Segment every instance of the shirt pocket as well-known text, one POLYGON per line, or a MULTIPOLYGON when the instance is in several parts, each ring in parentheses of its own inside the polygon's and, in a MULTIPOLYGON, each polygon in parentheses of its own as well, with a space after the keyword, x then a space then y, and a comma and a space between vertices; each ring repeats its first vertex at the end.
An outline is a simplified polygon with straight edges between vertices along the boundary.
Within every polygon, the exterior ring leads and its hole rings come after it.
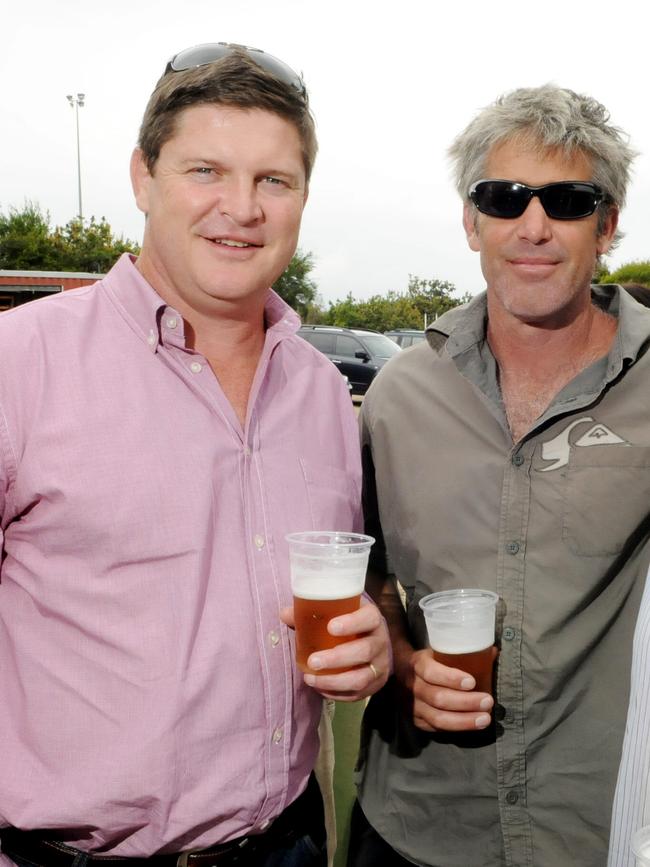
POLYGON ((300 457, 300 463, 306 487, 312 527, 313 530, 348 531, 358 531, 360 522, 360 487, 346 471, 336 467, 314 463, 300 457))
POLYGON ((589 446, 572 448, 567 470, 562 533, 563 540, 574 553, 584 556, 605 556, 618 554, 631 534, 650 510, 650 449, 646 447, 616 445, 589 446))

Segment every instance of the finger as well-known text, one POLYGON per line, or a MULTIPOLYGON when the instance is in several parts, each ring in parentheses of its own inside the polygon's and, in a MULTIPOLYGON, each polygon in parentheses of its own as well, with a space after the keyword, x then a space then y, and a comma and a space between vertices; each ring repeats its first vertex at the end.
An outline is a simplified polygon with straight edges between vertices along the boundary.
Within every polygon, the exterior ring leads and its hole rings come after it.
POLYGON ((476 683, 475 678, 470 674, 459 669, 448 667, 435 660, 432 654, 419 654, 414 663, 414 671, 417 677, 430 684, 455 689, 470 691, 475 689, 476 683))
POLYGON ((416 726, 430 731, 468 731, 483 730, 491 724, 491 715, 486 712, 474 712, 466 713, 446 711, 431 707, 425 703, 415 700, 413 710, 413 718, 416 726))
POLYGON ((437 686, 431 686, 416 678, 413 685, 413 695, 416 700, 429 707, 436 710, 466 713, 468 712, 491 711, 494 705, 494 700, 491 695, 481 692, 468 692, 437 686))
POLYGON ((388 654, 385 644, 380 636, 371 634, 341 643, 330 649, 315 652, 308 657, 307 664, 310 669, 317 672, 324 669, 351 669, 366 665, 372 661, 378 669, 387 670, 388 666, 388 654))
POLYGON ((366 603, 353 612, 333 618, 328 624, 328 632, 333 635, 338 635, 343 636, 371 632, 377 629, 382 622, 382 618, 376 606, 371 603, 366 603))
POLYGON ((383 686, 388 676, 387 670, 380 671, 374 662, 364 664, 348 670, 333 674, 316 675, 308 673, 304 675, 305 682, 326 697, 341 700, 353 701, 371 695, 383 686))
POLYGON ((294 610, 292 606, 288 606, 280 610, 279 615, 281 621, 291 628, 295 628, 294 610))

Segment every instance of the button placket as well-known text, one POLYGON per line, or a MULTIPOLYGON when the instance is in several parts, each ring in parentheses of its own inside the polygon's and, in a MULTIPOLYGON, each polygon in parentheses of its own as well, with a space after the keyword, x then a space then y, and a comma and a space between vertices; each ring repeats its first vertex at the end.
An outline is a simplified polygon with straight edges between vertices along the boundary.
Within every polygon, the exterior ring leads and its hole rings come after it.
POLYGON ((518 722, 523 719, 522 671, 522 645, 524 577, 529 517, 531 475, 524 468, 529 466, 527 454, 529 447, 524 443, 518 449, 517 453, 505 455, 499 531, 499 544, 501 552, 498 563, 497 590, 505 605, 506 624, 501 629, 502 646, 498 674, 498 691, 497 700, 502 707, 502 736, 497 739, 497 776, 502 830, 506 844, 511 852, 511 864, 529 864, 528 854, 531 846, 531 833, 530 817, 526 808, 526 748, 524 726, 518 722))

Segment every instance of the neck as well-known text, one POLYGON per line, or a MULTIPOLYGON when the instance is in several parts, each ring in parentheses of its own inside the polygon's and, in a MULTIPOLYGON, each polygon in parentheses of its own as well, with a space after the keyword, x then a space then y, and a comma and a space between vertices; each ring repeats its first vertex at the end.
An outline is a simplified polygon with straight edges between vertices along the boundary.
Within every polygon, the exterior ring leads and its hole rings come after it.
POLYGON ((550 322, 527 322, 493 309, 488 296, 488 323, 487 336, 490 347, 501 368, 533 367, 538 370, 549 368, 557 372, 565 364, 573 367, 585 357, 593 357, 594 351, 602 355, 608 352, 616 330, 617 321, 589 301, 577 311, 568 312, 550 322))
POLYGON ((251 347, 257 347, 259 356, 265 333, 264 312, 268 289, 264 289, 243 297, 214 297, 207 294, 197 294, 190 301, 155 266, 151 259, 141 254, 135 266, 163 300, 181 315, 185 323, 186 346, 200 352, 209 359, 228 358, 238 354, 250 355, 251 347))
POLYGON ((616 332, 617 324, 614 318, 590 304, 581 313, 551 327, 518 321, 511 317, 491 316, 488 303, 488 342, 498 364, 499 384, 513 440, 517 443, 533 427, 535 422, 548 408, 557 394, 584 369, 609 352, 616 332))

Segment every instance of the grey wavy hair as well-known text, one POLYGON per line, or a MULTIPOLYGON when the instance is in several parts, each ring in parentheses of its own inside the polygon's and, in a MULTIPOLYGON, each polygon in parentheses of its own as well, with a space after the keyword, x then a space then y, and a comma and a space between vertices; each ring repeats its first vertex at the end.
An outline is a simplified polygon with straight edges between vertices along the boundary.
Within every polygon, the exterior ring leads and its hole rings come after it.
POLYGON ((455 140, 448 151, 454 171, 456 187, 463 200, 468 202, 470 185, 485 177, 487 158, 493 146, 515 139, 542 153, 558 149, 569 157, 581 152, 591 159, 592 179, 604 192, 605 198, 599 207, 599 233, 603 229, 609 206, 624 207, 632 160, 637 154, 629 145, 628 137, 617 127, 609 123, 610 115, 604 106, 591 97, 547 83, 541 87, 516 89, 499 97, 494 103, 484 108, 455 140))

